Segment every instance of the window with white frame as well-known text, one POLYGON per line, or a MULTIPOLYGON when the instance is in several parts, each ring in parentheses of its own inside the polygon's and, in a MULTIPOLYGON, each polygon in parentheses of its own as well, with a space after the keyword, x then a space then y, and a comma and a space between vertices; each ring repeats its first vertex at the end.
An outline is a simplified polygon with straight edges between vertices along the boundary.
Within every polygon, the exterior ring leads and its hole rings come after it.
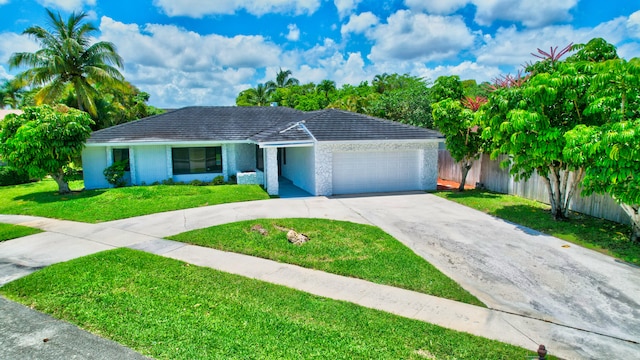
POLYGON ((220 173, 223 171, 222 162, 222 151, 220 146, 216 147, 203 147, 181 148, 172 148, 173 175, 187 174, 220 173))

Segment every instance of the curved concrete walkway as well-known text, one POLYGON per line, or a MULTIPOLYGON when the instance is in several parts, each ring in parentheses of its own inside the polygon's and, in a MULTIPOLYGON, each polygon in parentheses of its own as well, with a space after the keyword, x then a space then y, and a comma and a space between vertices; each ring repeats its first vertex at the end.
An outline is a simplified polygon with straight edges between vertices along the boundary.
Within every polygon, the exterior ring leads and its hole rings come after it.
POLYGON ((0 284, 47 265, 111 248, 126 246, 298 289, 319 295, 346 301, 533 349, 543 342, 553 355, 568 359, 635 358, 640 351, 640 269, 600 254, 498 219, 429 194, 420 193, 364 197, 281 199, 229 204, 169 212, 97 224, 88 224, 22 216, 0 215, 0 221, 40 228, 48 232, 0 243, 0 284), (487 304, 490 310, 403 290, 242 255, 227 253, 160 239, 186 231, 229 222, 259 218, 278 218, 283 217, 313 217, 345 220, 379 226, 422 256, 487 304))

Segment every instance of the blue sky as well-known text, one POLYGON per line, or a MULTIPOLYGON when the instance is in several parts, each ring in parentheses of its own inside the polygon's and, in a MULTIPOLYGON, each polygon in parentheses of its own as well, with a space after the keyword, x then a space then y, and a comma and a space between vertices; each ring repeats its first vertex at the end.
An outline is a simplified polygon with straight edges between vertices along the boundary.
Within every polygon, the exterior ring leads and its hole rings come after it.
POLYGON ((239 91, 274 78, 279 68, 288 69, 303 83, 332 79, 339 85, 360 83, 382 73, 406 73, 432 80, 442 75, 458 75, 463 79, 490 80, 502 74, 517 72, 521 65, 534 59, 530 53, 540 48, 586 42, 594 37, 602 37, 617 46, 619 54, 625 58, 640 57, 640 0, 252 0, 0 0, 0 78, 11 78, 21 69, 9 69, 7 62, 12 53, 38 49, 32 40, 19 34, 28 26, 37 25, 46 26, 45 7, 67 16, 71 11, 85 11, 100 30, 97 39, 114 43, 125 62, 123 73, 128 80, 151 95, 150 103, 155 106, 172 108, 193 105, 232 105, 239 91))

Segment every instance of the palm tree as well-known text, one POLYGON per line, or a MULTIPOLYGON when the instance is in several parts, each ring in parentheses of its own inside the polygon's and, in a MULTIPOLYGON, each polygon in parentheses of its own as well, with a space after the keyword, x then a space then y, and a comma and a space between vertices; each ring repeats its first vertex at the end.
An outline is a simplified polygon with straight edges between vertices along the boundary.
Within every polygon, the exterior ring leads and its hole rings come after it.
POLYGON ((55 102, 63 94, 67 83, 72 85, 76 95, 78 109, 89 112, 93 117, 98 116, 94 99, 97 94, 94 85, 98 83, 108 84, 117 87, 121 85, 124 78, 115 66, 122 69, 123 63, 122 58, 117 54, 115 46, 109 42, 99 42, 91 43, 91 34, 98 30, 94 25, 82 22, 87 16, 85 12, 71 14, 65 23, 60 14, 47 10, 51 25, 50 30, 37 26, 28 27, 23 33, 32 37, 40 44, 41 48, 33 53, 14 53, 10 58, 9 63, 11 68, 26 66, 30 68, 19 74, 18 78, 23 79, 32 86, 43 86, 36 94, 35 99, 37 104, 55 102))
POLYGON ((385 89, 386 91, 389 86, 389 83, 391 79, 390 75, 386 73, 381 74, 375 75, 374 80, 373 78, 372 84, 377 92, 380 93, 384 93, 385 89))
POLYGON ((24 83, 17 79, 11 80, 5 80, 0 86, 0 109, 5 108, 3 107, 8 106, 13 109, 18 109, 22 96, 24 92, 24 83))
POLYGON ((280 69, 276 76, 276 81, 268 81, 266 84, 267 87, 271 89, 283 88, 290 87, 295 85, 299 85, 299 80, 295 78, 291 77, 292 73, 290 70, 283 71, 280 67, 280 69))
POLYGON ((236 103, 240 106, 266 106, 270 104, 271 95, 274 90, 264 84, 260 83, 254 88, 250 88, 241 92, 236 103))
POLYGON ((336 84, 335 82, 331 80, 326 79, 321 81, 321 83, 317 85, 317 90, 321 92, 325 95, 325 100, 329 100, 328 94, 331 92, 336 90, 336 84))

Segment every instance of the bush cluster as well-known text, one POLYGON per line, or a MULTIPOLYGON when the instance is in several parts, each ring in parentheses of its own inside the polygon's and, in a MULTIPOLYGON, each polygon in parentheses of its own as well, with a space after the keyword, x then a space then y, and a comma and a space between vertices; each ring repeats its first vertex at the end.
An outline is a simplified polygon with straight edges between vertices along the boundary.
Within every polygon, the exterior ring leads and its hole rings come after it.
POLYGON ((27 173, 16 168, 9 166, 0 166, 0 186, 18 185, 30 182, 31 179, 27 173))

